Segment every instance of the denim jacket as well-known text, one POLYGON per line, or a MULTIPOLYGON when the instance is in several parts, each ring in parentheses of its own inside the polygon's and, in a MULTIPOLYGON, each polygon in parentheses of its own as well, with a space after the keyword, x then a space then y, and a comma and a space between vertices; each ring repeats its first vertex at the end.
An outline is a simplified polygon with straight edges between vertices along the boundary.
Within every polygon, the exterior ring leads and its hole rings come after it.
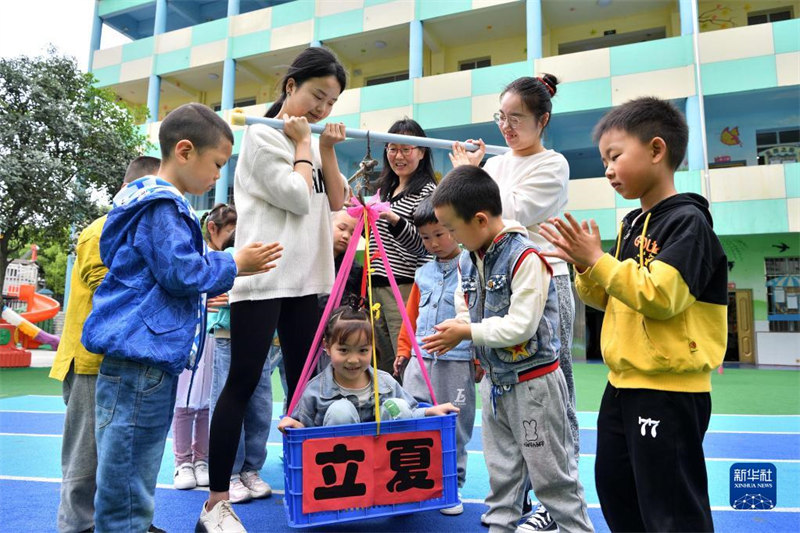
MULTIPOLYGON (((489 249, 484 257, 484 280, 480 278, 473 253, 462 253, 459 264, 463 294, 469 309, 471 323, 481 322, 483 318, 507 315, 510 306, 512 277, 515 265, 527 249, 537 250, 535 245, 520 233, 510 232, 501 236, 489 249)), ((547 373, 558 358, 560 347, 558 301, 554 282, 551 277, 544 311, 534 336, 522 345, 504 348, 493 348, 475 345, 475 350, 481 364, 494 385, 512 385, 539 375, 547 373)))
POLYGON ((205 246, 198 218, 178 190, 166 181, 150 176, 130 183, 117 194, 100 238, 101 259, 110 270, 93 296, 93 308, 84 325, 82 342, 89 351, 153 366, 173 375, 179 375, 185 367, 195 368, 202 352, 204 317, 204 293, 219 294, 230 289, 238 271, 231 254, 220 252, 204 253, 205 246))
MULTIPOLYGON (((322 426, 326 411, 334 401, 345 398, 352 402, 359 414, 360 420, 364 422, 374 421, 374 395, 370 397, 371 401, 359 407, 356 395, 345 395, 340 386, 334 379, 332 365, 328 364, 325 369, 308 383, 297 405, 292 413, 291 417, 301 422, 306 427, 322 426)), ((386 399, 393 398, 401 398, 408 402, 409 406, 412 410, 414 418, 421 418, 425 416, 425 408, 418 407, 418 402, 407 392, 400 385, 391 375, 378 369, 378 380, 379 398, 381 406, 386 399)), ((373 369, 368 367, 368 372, 372 384, 373 369)))
POLYGON ((469 361, 473 359, 471 341, 463 341, 444 355, 434 357, 421 348, 423 344, 422 339, 435 333, 434 326, 448 319, 456 318, 456 312, 454 302, 454 295, 458 282, 458 269, 459 255, 449 261, 432 261, 417 269, 415 276, 415 282, 420 292, 419 311, 416 323, 416 339, 423 357, 444 360, 469 361))

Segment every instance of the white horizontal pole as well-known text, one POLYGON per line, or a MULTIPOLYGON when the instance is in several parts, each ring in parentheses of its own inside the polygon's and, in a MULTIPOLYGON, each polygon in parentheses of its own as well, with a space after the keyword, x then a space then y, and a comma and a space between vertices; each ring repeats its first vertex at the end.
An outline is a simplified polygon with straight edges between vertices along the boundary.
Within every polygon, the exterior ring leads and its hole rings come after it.
MULTIPOLYGON (((347 138, 362 139, 367 139, 368 134, 370 140, 385 143, 394 143, 448 150, 457 142, 468 151, 474 151, 478 149, 477 145, 471 143, 427 137, 422 137, 346 128, 345 133, 347 138)), ((283 130, 284 121, 280 119, 260 117, 252 117, 239 113, 234 112, 231 116, 231 124, 239 125, 264 124, 277 129, 283 130)), ((509 151, 508 146, 486 145, 486 154, 501 155, 509 151)), ((311 133, 321 134, 325 128, 323 124, 310 124, 311 133)))

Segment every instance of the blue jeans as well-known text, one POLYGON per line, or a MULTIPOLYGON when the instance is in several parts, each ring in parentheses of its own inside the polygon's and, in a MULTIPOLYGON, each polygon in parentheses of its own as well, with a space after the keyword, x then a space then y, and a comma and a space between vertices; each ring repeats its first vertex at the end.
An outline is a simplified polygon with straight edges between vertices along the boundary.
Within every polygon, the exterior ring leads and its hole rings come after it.
POLYGON ((154 367, 131 361, 105 357, 101 365, 96 386, 96 416, 95 427, 98 460, 97 475, 97 491, 95 497, 95 531, 114 533, 122 531, 145 532, 152 522, 154 510, 154 494, 166 440, 172 421, 178 378, 154 367))
MULTIPOLYGON (((246 408, 243 425, 235 460, 231 475, 237 475, 242 472, 251 470, 260 471, 264 464, 267 456, 266 445, 269 434, 272 415, 272 397, 270 371, 269 364, 265 364, 260 377, 259 382, 246 408)), ((229 338, 217 338, 214 356, 213 370, 209 403, 211 420, 218 399, 227 379, 230 368, 231 356, 231 343, 229 338)))

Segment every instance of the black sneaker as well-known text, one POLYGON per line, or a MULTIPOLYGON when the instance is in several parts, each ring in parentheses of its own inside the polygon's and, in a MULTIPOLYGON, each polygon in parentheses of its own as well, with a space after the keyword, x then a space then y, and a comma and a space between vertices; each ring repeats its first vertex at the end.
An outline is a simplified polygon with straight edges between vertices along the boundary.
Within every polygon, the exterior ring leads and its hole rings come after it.
POLYGON ((557 530, 557 525, 542 504, 540 504, 534 513, 526 520, 519 525, 516 530, 517 533, 530 533, 542 531, 553 531, 557 530))
POLYGON ((148 527, 147 533, 167 533, 166 530, 157 527, 152 524, 148 527))

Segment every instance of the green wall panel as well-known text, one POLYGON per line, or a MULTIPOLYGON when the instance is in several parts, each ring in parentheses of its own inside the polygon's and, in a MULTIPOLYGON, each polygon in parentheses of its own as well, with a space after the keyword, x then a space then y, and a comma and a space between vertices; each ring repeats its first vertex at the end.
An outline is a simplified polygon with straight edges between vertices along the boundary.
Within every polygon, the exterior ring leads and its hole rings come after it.
POLYGON ((800 163, 791 163, 789 164, 784 164, 783 167, 785 179, 786 194, 788 198, 796 198, 800 197, 800 163))
POLYGON ((455 13, 466 12, 470 11, 472 7, 472 0, 417 0, 415 11, 417 19, 424 20, 447 15, 455 13))
POLYGON ((703 91, 705 95, 719 94, 775 87, 777 86, 777 76, 775 59, 774 55, 762 56, 703 64, 701 68, 703 91))
POLYGON ((111 85, 119 83, 121 65, 114 65, 107 67, 95 69, 91 72, 98 80, 96 84, 99 87, 111 85))
POLYGON ((414 119, 418 122, 423 125, 426 130, 435 128, 452 126, 471 123, 471 98, 460 98, 448 100, 417 104, 414 105, 414 119))
POLYGON ((224 18, 197 25, 192 27, 192 46, 200 45, 228 38, 229 18, 224 18))
POLYGON ((472 83, 472 96, 499 93, 511 82, 520 77, 532 75, 531 63, 526 62, 518 62, 483 68, 475 69, 471 71, 472 83))
POLYGON ((681 193, 691 192, 703 195, 702 194, 702 171, 681 171, 674 174, 674 181, 676 190, 681 193))
POLYGON ((303 21, 313 19, 315 11, 315 4, 314 0, 298 0, 290 2, 272 7, 272 28, 288 25, 303 21))
POLYGON ((328 16, 317 18, 315 24, 315 39, 322 41, 340 36, 357 34, 362 32, 363 26, 364 13, 361 8, 352 10, 328 16))
POLYGON ((615 204, 616 208, 637 208, 641 205, 639 199, 626 199, 619 194, 615 192, 615 204))
POLYGON ((716 202, 712 204, 712 213, 714 220, 714 227, 718 235, 735 235, 768 234, 788 231, 788 222, 787 201, 783 199, 774 199, 772 200, 757 200, 730 202, 716 202))
POLYGON ((324 122, 339 122, 344 123, 346 128, 353 129, 360 129, 360 113, 354 113, 352 114, 348 114, 328 117, 324 122))
POLYGON ((644 42, 609 48, 611 75, 615 76, 667 69, 693 64, 692 38, 687 36, 644 42))
POLYGON ((570 213, 580 222, 586 220, 594 219, 600 230, 601 240, 613 241, 616 237, 618 228, 616 221, 616 213, 615 209, 597 209, 595 210, 571 210, 570 213))
POLYGON ((364 112, 411 105, 413 98, 413 87, 411 79, 397 82, 396 82, 361 88, 360 101, 360 111, 364 112))
POLYGON ((158 75, 183 70, 190 68, 190 56, 191 48, 185 48, 183 49, 156 55, 153 72, 158 75))
POLYGON ((553 100, 553 113, 562 113, 590 109, 607 108, 612 106, 611 93, 611 78, 601 78, 599 79, 562 83, 558 85, 558 91, 556 96, 553 100))
POLYGON ((155 8, 155 0, 100 0, 98 11, 99 16, 104 17, 110 14, 119 14, 145 5, 152 4, 155 8))
POLYGON ((800 19, 795 18, 790 20, 774 23, 772 28, 773 32, 774 49, 776 54, 791 52, 800 51, 800 19))
POLYGON ((228 56, 235 59, 266 52, 270 50, 270 30, 262 30, 264 31, 255 32, 235 37, 229 38, 228 56))
POLYGON ((154 37, 148 37, 146 38, 134 41, 124 44, 122 48, 122 62, 126 62, 151 56, 154 52, 154 47, 155 41, 154 37))

